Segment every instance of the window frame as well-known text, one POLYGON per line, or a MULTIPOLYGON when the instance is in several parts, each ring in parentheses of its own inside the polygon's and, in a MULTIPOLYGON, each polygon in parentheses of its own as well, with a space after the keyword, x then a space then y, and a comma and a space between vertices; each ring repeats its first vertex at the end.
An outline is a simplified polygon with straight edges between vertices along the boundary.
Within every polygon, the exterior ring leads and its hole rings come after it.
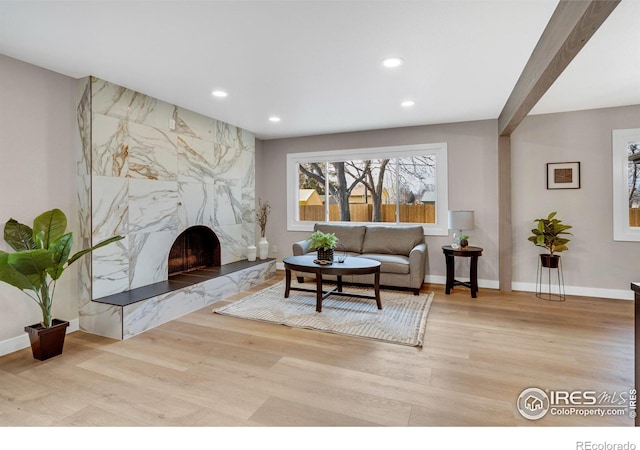
POLYGON ((612 167, 613 171, 612 175, 613 183, 613 221, 614 241, 640 241, 640 227, 632 227, 629 225, 628 180, 628 156, 627 152, 630 143, 640 142, 640 128, 630 129, 612 130, 612 167))
MULTIPOLYGON (((315 162, 383 159, 416 156, 434 155, 436 162, 435 178, 436 182, 436 224, 421 224, 425 235, 448 236, 448 194, 447 143, 427 143, 408 145, 362 148, 339 150, 329 150, 287 154, 287 231, 313 231, 314 221, 299 221, 299 202, 298 167, 299 163, 315 162)), ((405 226, 410 224, 417 225, 417 223, 399 222, 347 222, 353 224, 382 224, 392 226, 405 226)), ((325 201, 325 217, 328 216, 326 209, 328 206, 325 201)), ((335 223, 348 223, 335 221, 335 223)))

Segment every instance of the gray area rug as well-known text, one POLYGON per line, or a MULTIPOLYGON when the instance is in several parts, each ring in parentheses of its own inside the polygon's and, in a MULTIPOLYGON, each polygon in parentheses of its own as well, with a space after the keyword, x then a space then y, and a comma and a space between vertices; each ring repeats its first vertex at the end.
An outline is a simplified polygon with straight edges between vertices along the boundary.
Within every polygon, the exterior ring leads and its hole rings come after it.
MULTIPOLYGON (((350 336, 361 337, 410 346, 422 346, 428 313, 434 293, 415 295, 401 291, 381 289, 382 310, 378 310, 375 300, 361 299, 353 297, 331 296, 323 300, 321 314, 315 311, 316 301, 314 293, 309 292, 291 291, 289 298, 284 298, 285 282, 282 281, 270 287, 223 307, 216 308, 212 311, 218 314, 291 326, 350 336)), ((370 287, 345 286, 343 291, 371 295, 374 289, 370 287)), ((313 288, 316 283, 304 283, 304 288, 313 288)), ((300 285, 292 280, 292 287, 300 285)))

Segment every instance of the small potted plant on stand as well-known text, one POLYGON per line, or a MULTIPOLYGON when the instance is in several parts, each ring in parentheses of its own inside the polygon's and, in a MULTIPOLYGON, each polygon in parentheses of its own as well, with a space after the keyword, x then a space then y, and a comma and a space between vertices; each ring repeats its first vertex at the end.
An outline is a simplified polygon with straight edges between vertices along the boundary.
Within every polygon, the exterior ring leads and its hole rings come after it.
POLYGON ((266 238, 266 227, 271 208, 270 204, 259 199, 259 205, 258 210, 256 215, 258 224, 260 225, 261 238, 258 244, 258 249, 259 257, 262 261, 268 257, 269 249, 269 244, 266 238))
POLYGON ((56 283, 66 268, 85 254, 123 238, 123 236, 115 236, 87 249, 82 250, 69 257, 74 238, 71 232, 66 233, 67 221, 65 214, 60 209, 53 209, 42 214, 34 219, 33 228, 11 219, 4 226, 4 239, 15 252, 11 254, 0 250, 0 280, 21 290, 40 307, 43 319, 41 323, 25 327, 25 331, 29 334, 34 359, 44 360, 62 353, 65 335, 69 322, 52 318, 52 306, 56 283))
POLYGON ((560 235, 572 235, 565 230, 572 229, 572 226, 563 224, 561 220, 555 218, 557 212, 551 212, 547 218, 542 218, 533 220, 537 223, 537 228, 530 230, 533 234, 527 239, 537 246, 548 249, 549 254, 540 254, 541 262, 542 266, 546 268, 557 268, 559 263, 560 256, 555 254, 568 250, 567 244, 570 240, 560 235))
POLYGON ((338 240, 334 233, 324 233, 317 229, 308 239, 309 240, 311 247, 317 249, 317 257, 318 261, 333 262, 334 258, 334 250, 337 244, 338 240))

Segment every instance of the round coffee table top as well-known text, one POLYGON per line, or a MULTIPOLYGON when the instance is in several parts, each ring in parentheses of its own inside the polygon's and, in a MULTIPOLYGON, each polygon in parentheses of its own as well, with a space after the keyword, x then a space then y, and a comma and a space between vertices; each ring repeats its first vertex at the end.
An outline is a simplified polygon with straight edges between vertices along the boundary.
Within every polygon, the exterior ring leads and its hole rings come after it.
POLYGON ((299 256, 291 256, 283 258, 283 263, 286 265, 310 268, 318 269, 316 268, 339 270, 343 270, 374 269, 380 266, 381 262, 370 259, 359 257, 347 257, 344 262, 339 263, 335 261, 331 264, 318 264, 313 261, 317 259, 316 255, 301 255, 299 256))

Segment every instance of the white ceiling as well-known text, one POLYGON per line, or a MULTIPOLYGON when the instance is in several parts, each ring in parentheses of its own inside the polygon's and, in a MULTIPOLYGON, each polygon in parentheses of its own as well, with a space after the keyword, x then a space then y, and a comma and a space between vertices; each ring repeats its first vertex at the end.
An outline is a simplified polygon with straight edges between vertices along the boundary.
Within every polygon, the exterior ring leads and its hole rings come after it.
MULTIPOLYGON (((0 1, 0 53, 73 77, 92 75, 249 130, 263 139, 404 126, 497 118, 557 4, 557 0, 443 1, 127 1, 0 1), (399 55, 407 62, 398 69, 382 68, 382 58, 399 55), (230 94, 226 99, 213 98, 210 91, 221 88, 230 94), (416 102, 412 108, 399 106, 406 98, 416 102), (281 123, 268 122, 270 115, 281 116, 281 123)), ((640 104, 640 0, 624 0, 535 108, 534 114, 636 104, 640 104)))

